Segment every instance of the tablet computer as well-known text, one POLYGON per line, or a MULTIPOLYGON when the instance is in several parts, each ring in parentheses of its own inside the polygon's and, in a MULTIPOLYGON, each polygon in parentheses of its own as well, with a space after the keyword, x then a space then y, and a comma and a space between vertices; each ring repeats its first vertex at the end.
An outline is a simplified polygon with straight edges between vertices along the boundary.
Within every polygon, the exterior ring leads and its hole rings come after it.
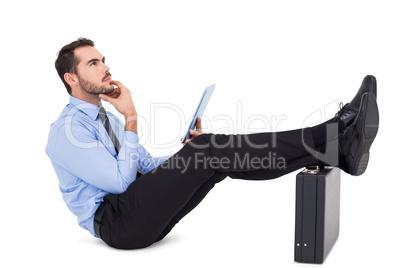
POLYGON ((205 89, 203 93, 200 101, 190 124, 185 133, 183 137, 182 142, 183 144, 187 139, 191 138, 190 131, 191 130, 195 130, 196 126, 196 122, 198 117, 202 116, 204 112, 215 87, 215 83, 205 89))

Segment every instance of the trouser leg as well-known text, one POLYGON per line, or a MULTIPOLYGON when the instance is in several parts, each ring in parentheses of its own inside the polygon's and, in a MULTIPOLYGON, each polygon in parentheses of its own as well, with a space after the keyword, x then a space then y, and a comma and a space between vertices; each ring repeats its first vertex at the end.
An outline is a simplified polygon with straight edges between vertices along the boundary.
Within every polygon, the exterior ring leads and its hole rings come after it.
POLYGON ((305 148, 305 144, 314 148, 310 129, 306 129, 304 135, 302 130, 298 130, 276 133, 263 133, 247 135, 217 135, 205 134, 198 137, 157 168, 134 181, 122 195, 109 195, 104 199, 108 203, 101 230, 102 239, 111 246, 119 248, 138 248, 145 247, 164 237, 176 223, 197 205, 213 187, 215 183, 227 176, 234 178, 257 180, 271 179, 288 173, 307 165, 312 165, 316 163, 314 159, 305 148))
POLYGON ((217 173, 203 184, 197 190, 191 198, 186 204, 171 220, 156 240, 155 242, 162 240, 172 229, 179 221, 196 207, 212 189, 215 185, 217 183, 223 180, 227 175, 217 173))

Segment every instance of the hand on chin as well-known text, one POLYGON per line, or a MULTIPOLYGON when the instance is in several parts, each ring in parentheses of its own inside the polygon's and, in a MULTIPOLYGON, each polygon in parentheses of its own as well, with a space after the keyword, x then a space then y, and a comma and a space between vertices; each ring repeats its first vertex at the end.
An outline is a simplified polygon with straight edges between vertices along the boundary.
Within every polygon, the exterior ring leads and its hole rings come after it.
POLYGON ((105 93, 104 95, 114 98, 118 98, 120 96, 121 92, 121 91, 117 86, 113 91, 109 93, 105 93))

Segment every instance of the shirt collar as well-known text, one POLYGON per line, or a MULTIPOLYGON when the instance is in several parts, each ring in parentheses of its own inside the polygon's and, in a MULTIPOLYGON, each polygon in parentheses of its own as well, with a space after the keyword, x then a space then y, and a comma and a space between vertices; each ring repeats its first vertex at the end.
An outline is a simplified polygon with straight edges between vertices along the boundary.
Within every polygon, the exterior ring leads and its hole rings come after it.
POLYGON ((102 105, 101 103, 99 107, 95 105, 79 99, 72 96, 70 96, 70 104, 77 108, 77 109, 81 111, 87 115, 93 120, 96 120, 99 112, 100 107, 102 107, 102 105))

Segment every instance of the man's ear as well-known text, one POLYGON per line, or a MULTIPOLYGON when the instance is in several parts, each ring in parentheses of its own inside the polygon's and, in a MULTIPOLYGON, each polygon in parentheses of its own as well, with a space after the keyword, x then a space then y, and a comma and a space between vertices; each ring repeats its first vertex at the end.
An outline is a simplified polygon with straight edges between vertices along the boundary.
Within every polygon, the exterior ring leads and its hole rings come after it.
POLYGON ((75 86, 78 85, 78 79, 77 75, 69 73, 65 73, 64 76, 65 81, 71 86, 75 86))

